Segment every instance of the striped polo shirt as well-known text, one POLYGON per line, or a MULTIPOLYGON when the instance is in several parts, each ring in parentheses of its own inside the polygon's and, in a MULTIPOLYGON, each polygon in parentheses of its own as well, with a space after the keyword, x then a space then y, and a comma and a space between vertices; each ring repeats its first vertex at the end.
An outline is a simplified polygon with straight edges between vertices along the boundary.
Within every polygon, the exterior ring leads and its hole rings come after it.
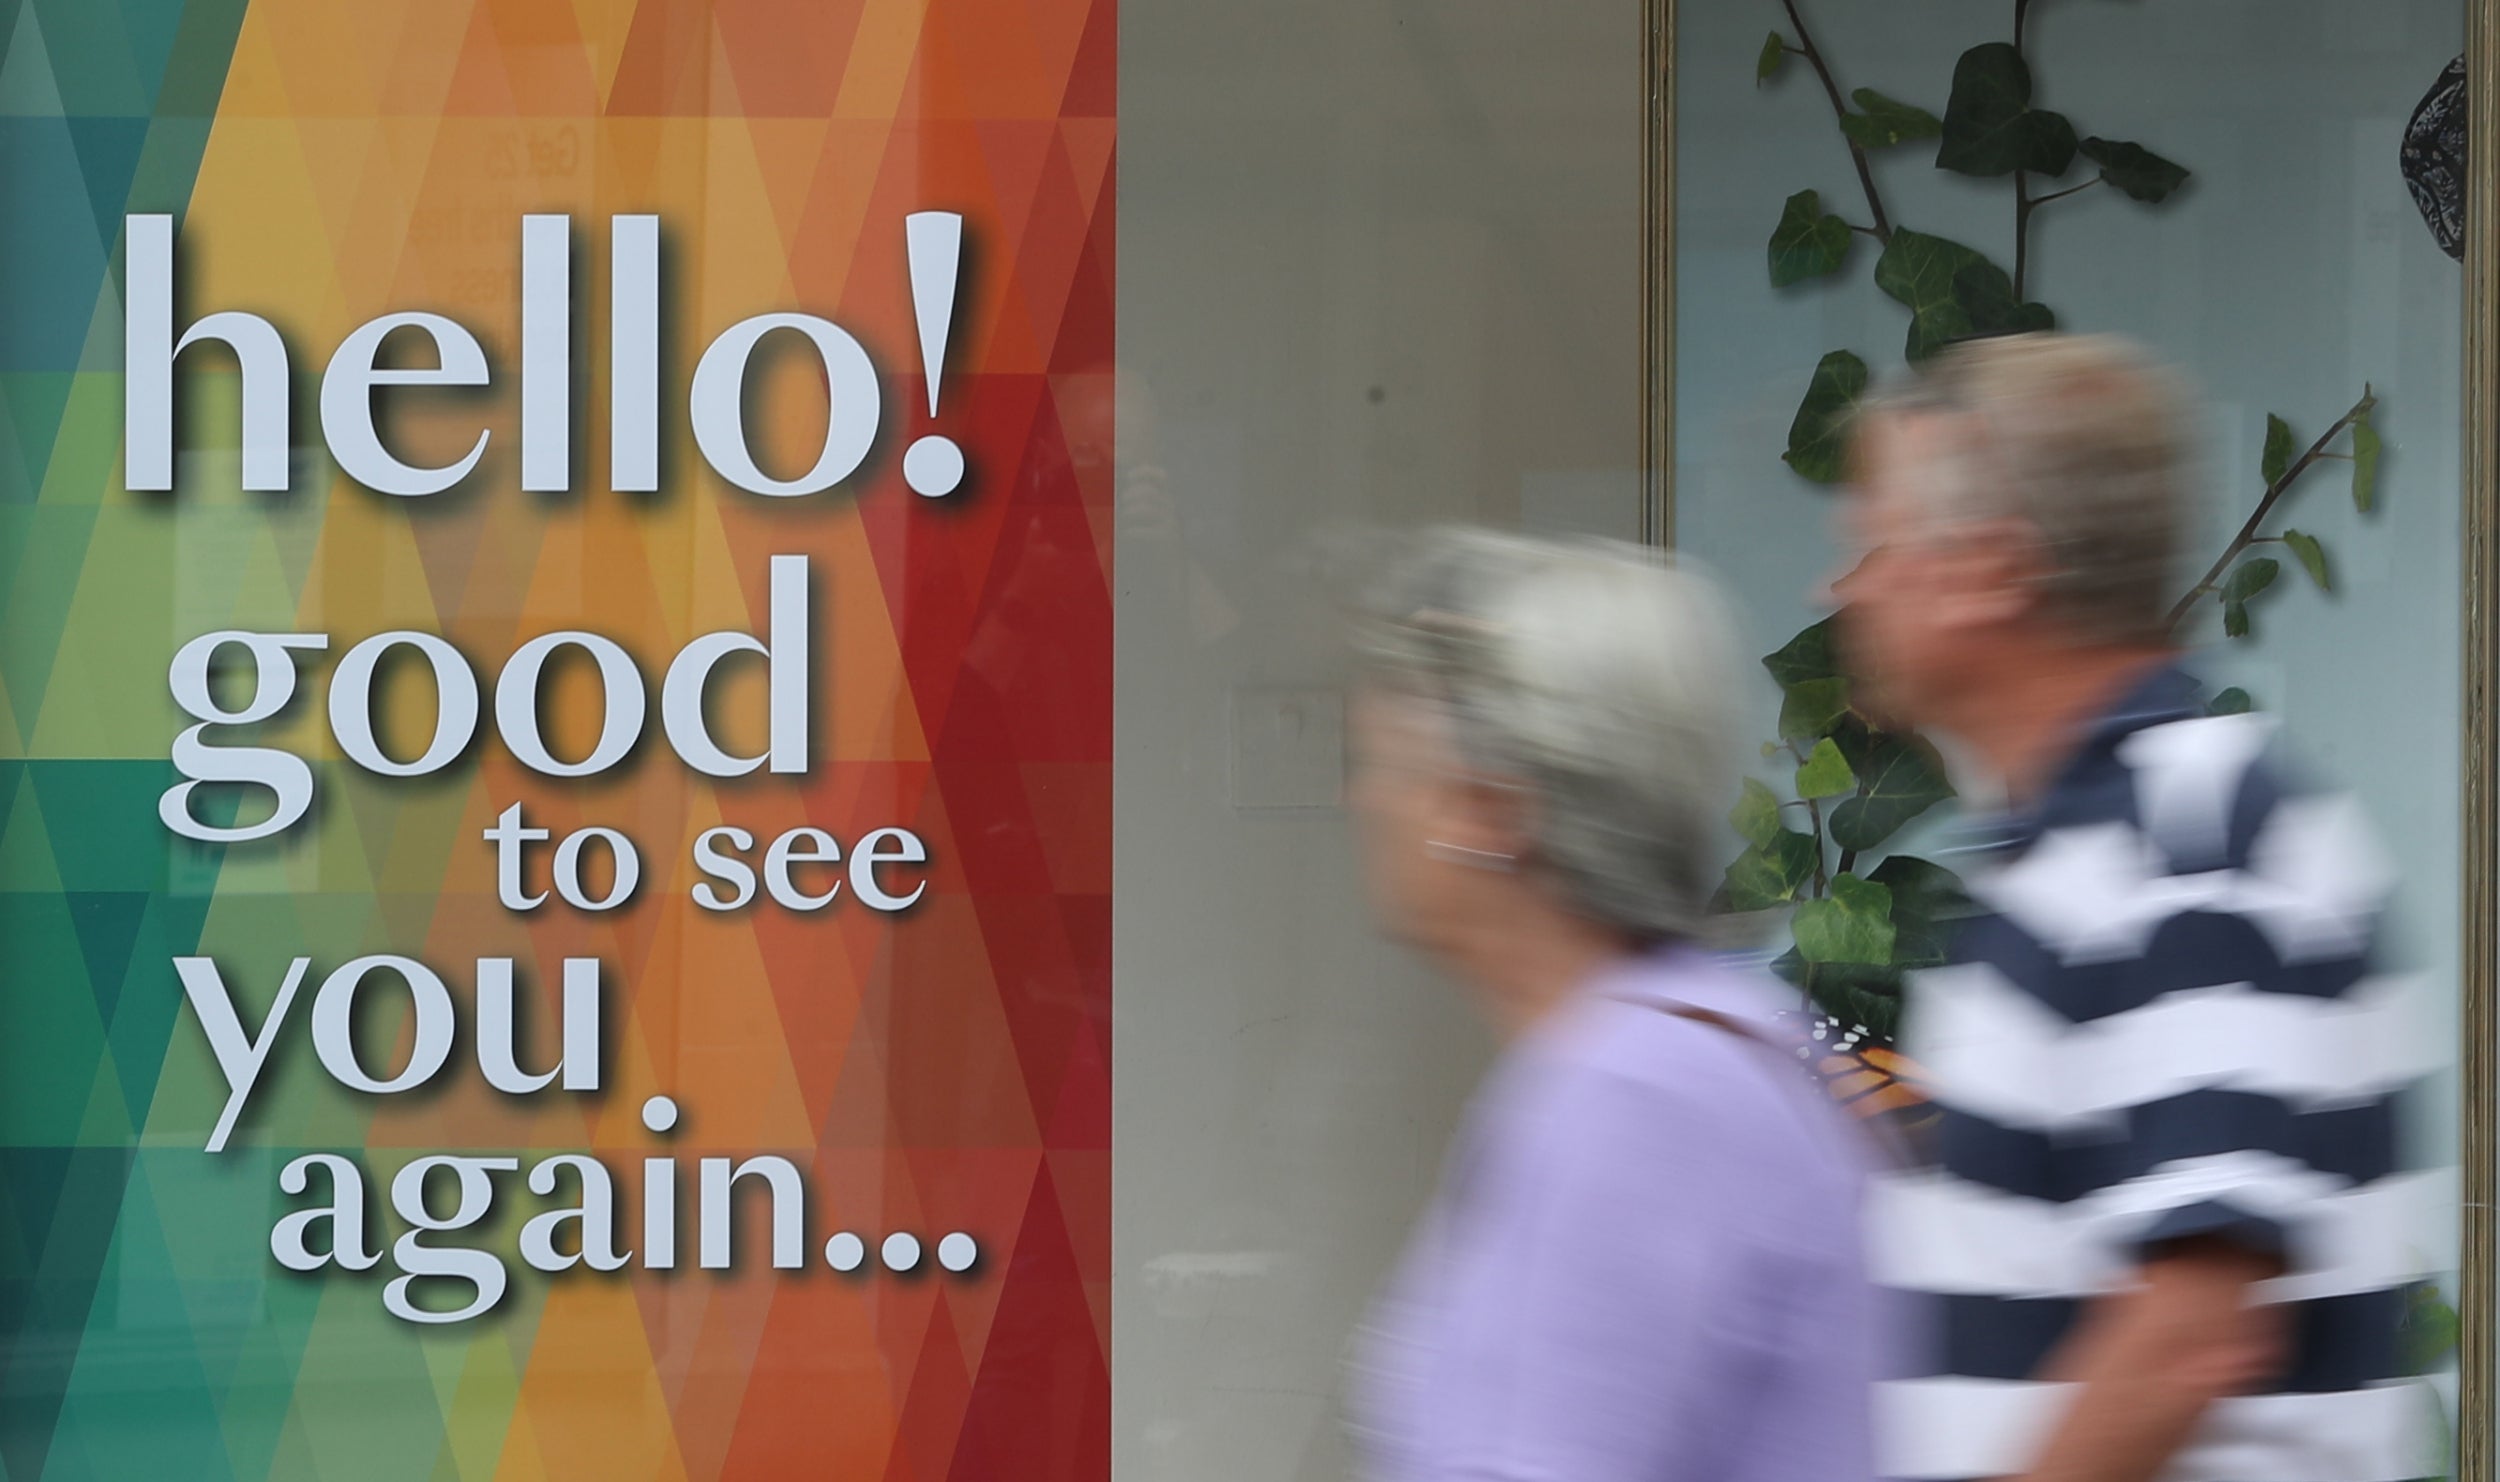
POLYGON ((2409 1378, 2399 1328, 2414 1285, 2432 1273, 2454 1215, 2452 1176, 2409 1169, 2399 1119, 2439 1057, 2439 1027, 2422 981, 2381 971, 2373 956, 2389 876, 2352 801, 2292 784, 2262 715, 2207 716, 2193 679, 2163 667, 2098 721, 2057 782, 2028 814, 1997 821, 1987 842, 1957 859, 1975 903, 1946 966, 1920 974, 1910 989, 1904 1040, 1940 1109, 1933 1165, 1886 1176, 1869 1208, 1875 1279, 1920 1298, 1922 1356, 1879 1392, 1877 1414, 1888 1478, 1977 1480, 2022 1472, 2072 1397, 2071 1387, 2035 1379, 2090 1299, 2123 1285, 2149 1249, 2182 1236, 2220 1235, 2283 1258, 2286 1272, 2258 1294, 2290 1307, 2288 1361, 2258 1392, 2216 1403, 2165 1482, 2399 1482, 2436 1473, 2437 1408, 2425 1383, 2409 1378))

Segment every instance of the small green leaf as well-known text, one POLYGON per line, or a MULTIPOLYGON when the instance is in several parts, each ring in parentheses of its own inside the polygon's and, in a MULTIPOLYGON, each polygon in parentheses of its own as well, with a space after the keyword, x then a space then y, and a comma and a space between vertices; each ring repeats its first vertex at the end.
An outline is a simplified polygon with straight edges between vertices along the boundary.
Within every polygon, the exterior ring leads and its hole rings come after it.
POLYGON ((1915 736, 1873 731, 1853 719, 1842 722, 1833 737, 1859 781, 1859 795, 1840 802, 1827 820, 1832 841, 1844 850, 1871 851, 1921 813, 1954 795, 1940 758, 1926 741, 1915 736))
POLYGON ((2231 572, 2222 591, 2225 602, 2245 603, 2268 588, 2279 575, 2280 563, 2268 557, 2256 557, 2244 561, 2231 572))
POLYGON ((2383 447, 2382 441, 2366 413, 2354 424, 2352 452, 2353 470, 2352 494, 2356 510, 2366 514, 2374 509, 2378 467, 2383 447))
POLYGON ((1799 798, 1816 800, 1856 792, 1857 779, 1833 741, 1827 737, 1818 741, 1804 763, 1797 769, 1795 783, 1799 798))
POLYGON ((2456 1353, 2461 1323, 2456 1309, 2449 1304, 2435 1282, 2421 1282, 2409 1293, 2407 1310, 2400 1325, 2406 1352, 2407 1373, 2420 1374, 2433 1373, 2456 1353))
POLYGON ((1867 878, 1891 892, 1891 918, 1896 930, 1894 966, 1908 968, 1939 966, 1945 963, 1953 924, 1969 912, 1970 902, 1960 879, 1950 870, 1911 855, 1894 855, 1884 860, 1867 878))
POLYGON ((1884 967, 1891 965, 1897 933, 1891 919, 1891 895, 1884 886, 1848 873, 1833 877, 1828 897, 1801 902, 1791 925, 1800 955, 1812 963, 1845 963, 1884 967))
POLYGON ((2254 707, 2252 698, 2244 688, 2232 687, 2222 690, 2213 696, 2207 706, 2208 714, 2214 716, 2236 715, 2249 713, 2254 707))
POLYGON ((1784 646, 1761 661, 1776 683, 1785 689, 1804 682, 1841 677, 1834 640, 1835 619, 1828 617, 1801 630, 1784 646))
POLYGON ((1779 755, 1783 748, 1780 743, 1767 741, 1760 744, 1760 753, 1763 759, 1767 761, 1779 755))
POLYGON ((1803 477, 1820 484, 1837 484, 1845 475, 1849 425, 1870 378, 1865 362, 1849 351, 1834 351, 1821 358, 1792 424, 1784 461, 1803 477))
POLYGON ((2296 530, 2285 529, 2282 538, 2316 585, 2323 591, 2332 591, 2326 554, 2321 544, 2314 536, 2296 530))
POLYGON ((2221 591, 2226 637, 2235 638, 2245 637, 2251 631, 2247 604, 2271 585, 2279 574, 2279 563, 2270 558, 2256 557, 2244 561, 2232 571, 2221 591))
POLYGON ((1847 679, 1837 678, 1803 681, 1788 687, 1784 694, 1779 723, 1782 739, 1796 743, 1812 742, 1828 736, 1849 708, 1849 687, 1847 679))
POLYGON ((1789 49, 1782 35, 1774 30, 1766 40, 1757 62, 1757 87, 1767 82, 1776 76, 1784 66, 1789 49))
POLYGON ((1741 786, 1739 799, 1731 812, 1729 821, 1741 836, 1754 846, 1768 846, 1781 830, 1779 801, 1770 789, 1758 780, 1746 778, 1741 786))
POLYGON ((2015 295, 2010 276, 1975 250, 1948 240, 1905 229, 1896 231, 1876 263, 1875 280, 1880 289, 1913 312, 1905 352, 1912 361, 1923 360, 1953 342, 1976 334, 2049 327, 2055 321, 2043 306, 2022 303, 2015 295))
POLYGON ((1838 271, 1847 260, 1855 235, 1844 219, 1821 210, 1818 193, 1809 189, 1790 196, 1768 245, 1769 268, 1772 285, 1777 288, 1838 271))
POLYGON ((1939 137, 1942 130, 1942 122, 1926 110, 1893 100, 1872 89, 1859 88, 1851 96, 1862 112, 1842 114, 1841 127, 1848 138, 1862 149, 1882 149, 1903 143, 1939 137))
POLYGON ((1820 851, 1813 837, 1794 830, 1780 829, 1768 843, 1750 847, 1728 867, 1722 889, 1729 908, 1739 912, 1763 911, 1794 902, 1813 878, 1820 851))
POLYGON ((2100 178, 2139 202, 2159 203, 2177 190, 2190 175, 2186 169, 2133 143, 2091 137, 2080 141, 2079 150, 2086 158, 2101 166, 2100 178))
POLYGON ((2281 417, 2269 414, 2260 473, 2269 489, 2280 481, 2288 469, 2294 454, 2294 434, 2288 423, 2281 417))
POLYGON ((1987 43, 1968 50, 1956 64, 1949 103, 1941 124, 1941 138, 1936 167, 1973 176, 1995 177, 2021 170, 2061 177, 2070 167, 2080 143, 2070 122, 2061 115, 2030 107, 2034 87, 2029 69, 2016 47, 2003 43, 1987 43))

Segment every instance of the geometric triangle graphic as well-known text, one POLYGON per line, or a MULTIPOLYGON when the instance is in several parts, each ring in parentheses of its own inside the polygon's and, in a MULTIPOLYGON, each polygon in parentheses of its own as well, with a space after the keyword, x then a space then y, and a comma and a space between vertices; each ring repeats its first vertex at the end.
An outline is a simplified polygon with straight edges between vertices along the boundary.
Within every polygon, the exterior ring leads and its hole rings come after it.
POLYGON ((13 138, 0 298, 0 960, 14 1014, 0 1057, 0 1467, 10 1479, 361 1477, 739 1482, 796 1475, 1102 1482, 1109 1460, 1111 668, 1111 418, 1117 11, 1098 0, 0 0, 0 124, 13 138), (221 311, 267 323, 285 354, 203 338, 174 361, 171 491, 127 489, 129 217, 173 216, 173 332, 221 311), (389 372, 484 361, 484 385, 388 385, 324 402, 324 371, 362 326, 421 313, 369 352, 389 372), (260 408, 283 394, 285 489, 244 489, 260 408), (227 642, 199 686, 175 672, 187 643, 217 632, 308 636, 293 650, 227 642), (797 316, 708 372, 700 438, 694 385, 710 346, 761 316, 797 316), (304 811, 261 839, 197 838, 259 821, 302 781, 304 811), (239 1099, 226 1013, 269 1054, 239 1099), (565 216, 570 240, 525 261, 524 218, 565 216), (965 473, 935 495, 925 485, 934 436, 954 445, 965 473), (924 254, 931 211, 960 218, 952 267, 924 254), (920 310, 948 321, 934 406, 920 310), (489 834, 505 817, 534 832, 508 870, 489 834), (496 1159, 472 1212, 460 1168, 425 1159, 496 1159), (286 704, 248 722, 212 719, 292 687, 286 704), (620 219, 658 218, 648 262, 620 219), (839 477, 794 495, 833 443, 839 477))
POLYGON ((17 11, 14 26, 9 29, 5 56, 0 56, 0 115, 31 117, 61 117, 64 111, 34 5, 27 4, 17 11))

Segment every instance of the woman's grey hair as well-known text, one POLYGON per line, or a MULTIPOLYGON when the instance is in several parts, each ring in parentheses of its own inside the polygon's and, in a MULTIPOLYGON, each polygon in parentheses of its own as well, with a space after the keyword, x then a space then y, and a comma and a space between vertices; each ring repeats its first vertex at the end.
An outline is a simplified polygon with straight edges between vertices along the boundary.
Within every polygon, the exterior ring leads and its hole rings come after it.
POLYGON ((1885 418, 1944 418, 1959 432, 1917 477, 1939 525, 2012 518, 2037 531, 2050 568, 2039 584, 2044 613, 2087 641, 2138 642, 2166 640, 2183 541, 2197 524, 2187 438, 2191 397, 2181 381, 2132 344, 2118 337, 2036 333, 1971 341, 1946 350, 1912 375, 1861 404, 1858 425, 1885 418))
POLYGON ((1643 941, 1701 936, 1719 879, 1716 823, 1730 804, 1736 782, 1733 647, 1727 607, 1710 580, 1650 549, 1613 542, 1547 540, 1467 528, 1437 528, 1407 540, 1376 579, 1356 615, 1357 649, 1374 686, 1431 702, 1448 717, 1463 761, 1529 790, 1534 841, 1528 867, 1541 870, 1578 914, 1643 941))

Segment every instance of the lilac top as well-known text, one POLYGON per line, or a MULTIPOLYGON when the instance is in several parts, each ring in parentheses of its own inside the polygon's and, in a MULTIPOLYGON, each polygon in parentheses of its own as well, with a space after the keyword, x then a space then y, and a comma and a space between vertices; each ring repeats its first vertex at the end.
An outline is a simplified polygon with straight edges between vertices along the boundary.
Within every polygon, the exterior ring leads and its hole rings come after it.
POLYGON ((1767 1024, 1794 996, 1771 979, 1686 948, 1612 968, 1514 1042, 1481 1086, 1457 1139, 1443 1183, 1363 1337, 1354 1407, 1374 1482, 1851 1482, 1871 1476, 1866 1414, 1874 1371, 1874 1300, 1862 1276, 1858 1206, 1867 1160, 1864 1144, 1810 1078, 1789 1073, 1769 1047, 1647 1005, 1668 999, 1767 1024))

